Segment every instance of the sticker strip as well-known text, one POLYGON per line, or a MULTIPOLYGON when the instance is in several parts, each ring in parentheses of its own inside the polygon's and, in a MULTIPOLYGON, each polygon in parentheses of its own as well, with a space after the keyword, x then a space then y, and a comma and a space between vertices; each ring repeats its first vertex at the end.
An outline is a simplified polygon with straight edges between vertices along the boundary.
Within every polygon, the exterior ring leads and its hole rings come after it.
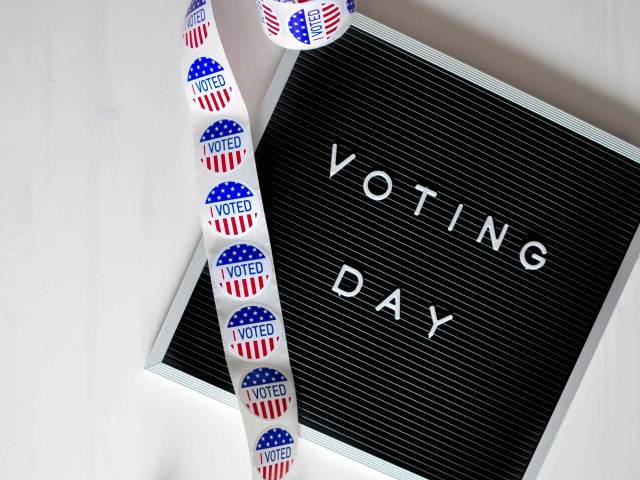
POLYGON ((341 36, 349 27, 356 9, 356 0, 257 0, 256 5, 263 29, 268 38, 278 45, 288 49, 303 50, 318 48, 333 42, 341 36))
MULTIPOLYGON (((185 49, 183 68, 184 86, 193 121, 197 185, 201 202, 201 221, 218 318, 229 372, 239 401, 253 464, 254 480, 290 479, 296 473, 293 468, 299 428, 296 397, 271 250, 257 175, 248 112, 221 43, 210 0, 191 0, 184 22, 183 42, 185 49)), ((300 50, 320 47, 338 39, 348 27, 355 9, 355 0, 256 0, 258 18, 268 38, 281 46, 300 50)))

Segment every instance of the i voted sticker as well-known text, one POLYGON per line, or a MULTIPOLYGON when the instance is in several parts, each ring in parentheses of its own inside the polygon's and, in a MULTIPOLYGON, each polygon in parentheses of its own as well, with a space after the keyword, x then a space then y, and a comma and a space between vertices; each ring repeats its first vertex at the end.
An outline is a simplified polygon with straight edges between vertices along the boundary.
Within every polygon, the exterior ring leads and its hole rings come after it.
POLYGON ((273 352, 279 345, 281 338, 281 328, 277 317, 269 310, 261 306, 251 305, 240 309, 233 313, 227 324, 225 331, 226 342, 232 352, 240 358, 250 360, 261 360, 273 352))
POLYGON ((288 410, 292 400, 293 389, 292 384, 287 377, 277 370, 265 367, 255 369, 245 376, 241 385, 241 397, 242 401, 245 405, 255 416, 264 420, 272 420, 280 418, 288 410))
POLYGON ((202 109, 212 112, 216 112, 225 108, 231 100, 232 88, 228 83, 229 78, 226 71, 219 63, 212 59, 207 57, 200 57, 194 61, 190 67, 187 80, 192 96, 192 101, 202 109))
POLYGON ((256 463, 260 477, 264 480, 275 480, 284 478, 289 473, 294 461, 294 452, 295 442, 293 437, 289 432, 282 428, 274 428, 265 432, 259 439, 256 448, 256 463))
POLYGON ((226 119, 222 119, 214 123, 207 128, 201 136, 199 144, 200 152, 199 154, 202 165, 209 170, 216 173, 227 173, 233 171, 244 162, 250 145, 250 140, 247 133, 240 124, 232 120, 226 119))
POLYGON ((192 0, 187 12, 185 19, 185 31, 184 35, 185 45, 190 48, 197 48, 201 46, 207 38, 211 27, 211 22, 207 15, 206 0, 192 0))
POLYGON ((240 182, 228 181, 221 183, 211 190, 206 199, 205 206, 207 213, 209 225, 217 232, 228 237, 233 237, 245 234, 255 225, 259 215, 259 202, 250 189, 240 182))
POLYGON ((247 244, 237 244, 225 250, 218 255, 214 271, 214 284, 218 286, 222 292, 235 299, 245 299, 253 297, 263 291, 272 276, 272 269, 271 262, 258 247, 247 244))
POLYGON ((259 18, 261 22, 265 28, 269 36, 277 36, 280 31, 280 22, 276 14, 271 7, 270 7, 262 0, 257 0, 256 2, 259 18))
POLYGON ((289 22, 289 29, 294 38, 300 42, 307 45, 312 45, 317 42, 322 42, 330 39, 332 35, 336 33, 340 25, 341 15, 340 7, 335 3, 321 3, 318 8, 304 8, 298 11, 291 16, 289 22))

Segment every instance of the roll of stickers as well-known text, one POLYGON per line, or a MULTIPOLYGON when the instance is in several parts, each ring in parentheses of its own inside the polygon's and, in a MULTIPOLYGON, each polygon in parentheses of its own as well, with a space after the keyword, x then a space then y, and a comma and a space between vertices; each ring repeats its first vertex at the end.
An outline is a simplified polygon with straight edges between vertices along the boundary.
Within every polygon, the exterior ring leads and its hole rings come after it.
POLYGON ((350 26, 353 14, 356 10, 355 0, 256 0, 258 12, 265 34, 275 43, 283 47, 290 49, 302 50, 318 48, 328 44, 339 38, 350 26))
MULTIPOLYGON (((296 396, 271 249, 257 175, 248 112, 224 51, 218 32, 211 0, 192 0, 187 11, 184 26, 184 57, 182 73, 193 122, 197 182, 200 202, 200 214, 216 307, 229 373, 238 399, 248 441, 254 479, 271 480, 293 477, 299 430, 296 396)), ((282 0, 256 0, 258 17, 268 38, 285 48, 308 49, 324 46, 340 37, 349 28, 356 0, 282 0)))

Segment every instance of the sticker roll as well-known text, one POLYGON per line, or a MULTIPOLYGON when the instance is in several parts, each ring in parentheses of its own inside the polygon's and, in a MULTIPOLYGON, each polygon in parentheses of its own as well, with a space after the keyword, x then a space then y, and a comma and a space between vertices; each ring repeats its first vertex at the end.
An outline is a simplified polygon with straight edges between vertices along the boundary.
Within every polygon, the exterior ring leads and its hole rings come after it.
MULTIPOLYGON (((200 204, 200 217, 217 313, 228 369, 240 407, 250 452, 254 480, 295 478, 294 460, 299 434, 298 413, 293 373, 290 366, 285 329, 252 144, 249 115, 220 40, 211 0, 191 0, 184 19, 182 77, 193 124, 193 152, 200 204)), ((268 38, 283 47, 301 50, 324 46, 339 38, 349 26, 355 9, 355 0, 288 0, 257 0, 258 17, 268 38)))
POLYGON ((261 24, 265 35, 273 42, 285 48, 297 50, 305 50, 318 48, 329 44, 341 37, 351 24, 356 8, 355 0, 256 0, 256 6, 261 24))

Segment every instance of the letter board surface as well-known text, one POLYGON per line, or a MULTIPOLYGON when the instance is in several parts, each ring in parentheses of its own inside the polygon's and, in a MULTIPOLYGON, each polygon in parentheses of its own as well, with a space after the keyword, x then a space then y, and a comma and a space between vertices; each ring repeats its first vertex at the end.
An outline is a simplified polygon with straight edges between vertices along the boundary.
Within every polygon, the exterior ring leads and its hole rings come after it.
MULTIPOLYGON (((358 16, 352 29, 337 43, 316 51, 286 54, 268 95, 257 136, 262 134, 257 154, 300 407, 304 435, 399 478, 458 480, 534 478, 600 337, 638 253, 637 231, 640 218, 640 153, 634 147, 363 16, 358 16)), ((151 369, 232 404, 231 391, 204 255, 198 249, 150 359, 151 369)))

